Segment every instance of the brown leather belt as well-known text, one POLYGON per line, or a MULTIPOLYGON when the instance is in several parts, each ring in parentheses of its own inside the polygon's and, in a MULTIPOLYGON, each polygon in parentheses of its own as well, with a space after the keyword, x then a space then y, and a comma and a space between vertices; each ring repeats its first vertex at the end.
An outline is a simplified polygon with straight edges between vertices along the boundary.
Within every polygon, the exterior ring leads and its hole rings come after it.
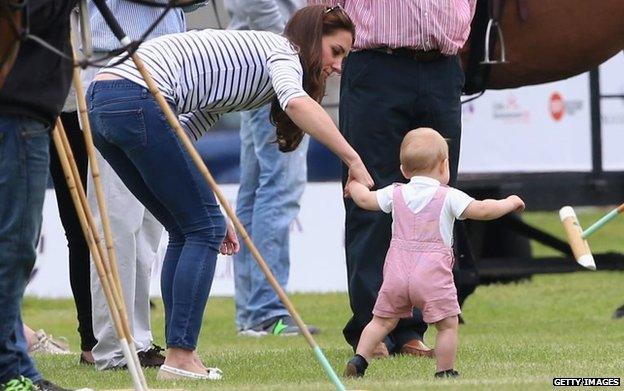
POLYGON ((403 57, 407 57, 420 62, 428 62, 437 60, 446 56, 438 50, 420 50, 404 47, 398 48, 382 47, 377 48, 373 48, 372 50, 387 54, 403 57))

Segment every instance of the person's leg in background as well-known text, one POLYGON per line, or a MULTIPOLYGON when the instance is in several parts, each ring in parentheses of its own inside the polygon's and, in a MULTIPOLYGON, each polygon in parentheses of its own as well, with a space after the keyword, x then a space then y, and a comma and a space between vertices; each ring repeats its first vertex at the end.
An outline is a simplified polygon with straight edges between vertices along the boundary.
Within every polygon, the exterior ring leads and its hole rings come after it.
MULTIPOLYGON (((159 222, 147 220, 147 231, 142 233, 146 209, 127 188, 113 169, 99 153, 97 153, 98 164, 105 202, 110 223, 122 290, 129 323, 138 352, 144 352, 150 349, 152 340, 149 324, 149 284, 151 267, 160 238, 159 222), (134 312, 137 308, 141 310, 141 315, 134 312), (148 238, 151 243, 140 243, 148 238), (139 298, 145 302, 138 302, 139 298), (147 325, 147 329, 143 329, 147 325)), ((108 306, 97 272, 94 267, 91 274, 91 290, 93 305, 93 329, 98 342, 92 350, 97 369, 102 370, 124 366, 126 362, 119 344, 114 326, 110 318, 108 306)), ((95 187, 92 178, 88 178, 88 199, 98 226, 100 236, 103 240, 102 224, 97 206, 95 187)))
MULTIPOLYGON (((93 363, 91 351, 97 342, 93 333, 90 276, 90 258, 88 246, 85 240, 82 230, 55 147, 51 142, 50 149, 50 171, 54 184, 59 213, 68 244, 70 283, 77 312, 78 330, 80 337, 81 363, 93 363)), ((79 173, 82 185, 86 189, 88 159, 83 134, 79 124, 77 111, 61 113, 61 120, 65 129, 79 173)))
MULTIPOLYGON (((455 263, 453 267, 454 280, 457 290, 459 306, 462 307, 465 300, 468 296, 474 292, 479 282, 479 275, 472 250, 466 225, 463 221, 456 221, 454 227, 454 249, 455 263)), ((458 314, 459 324, 464 323, 463 317, 458 314)))
MULTIPOLYGON (((450 186, 455 186, 460 155, 461 133, 461 93, 464 82, 464 76, 459 57, 452 56, 429 62, 419 63, 419 69, 423 79, 427 83, 422 83, 421 92, 414 104, 414 109, 419 122, 418 126, 427 126, 436 129, 441 135, 449 140, 450 186)), ((457 221, 454 228, 454 252, 456 261, 454 267, 454 277, 460 303, 475 289, 478 282, 478 276, 464 222, 457 221)))
MULTIPOLYGON (((276 143, 275 127, 269 121, 270 106, 266 106, 259 109, 242 113, 241 130, 242 145, 241 154, 241 191, 239 191, 237 208, 242 214, 252 239, 282 288, 287 286, 290 266, 289 245, 290 228, 299 211, 301 198, 307 179, 306 159, 309 137, 305 136, 296 150, 288 153, 280 152, 276 143)), ((254 335, 270 333, 296 334, 297 330, 288 316, 288 312, 249 252, 246 250, 236 258, 246 257, 242 263, 244 269, 235 272, 239 284, 242 288, 241 294, 237 294, 237 307, 244 310, 239 312, 246 315, 244 328, 254 335), (246 305, 239 304, 246 297, 246 305)), ((310 331, 315 332, 316 328, 309 326, 310 331)))
MULTIPOLYGON (((419 79, 415 77, 414 64, 412 60, 371 51, 353 52, 346 60, 342 74, 340 100, 340 129, 347 140, 361 156, 375 183, 375 188, 381 188, 395 182, 406 182, 399 169, 399 148, 404 135, 415 126, 411 103, 419 90, 419 79)), ((372 318, 372 312, 383 277, 383 265, 391 237, 391 216, 381 212, 371 212, 358 208, 351 199, 345 199, 345 245, 350 306, 353 314, 343 331, 346 341, 355 349, 363 329, 372 318)), ((407 341, 421 340, 427 328, 419 311, 415 309, 413 318, 401 319, 395 329, 385 338, 385 343, 391 354, 399 351, 407 341)), ((346 170, 343 170, 343 185, 346 178, 346 170)))
POLYGON ((612 316, 612 319, 619 319, 624 317, 624 305, 622 305, 615 310, 612 316))
MULTIPOLYGON (((236 206, 236 214, 248 233, 252 231, 252 221, 256 192, 259 185, 260 170, 258 160, 255 154, 252 130, 252 124, 253 112, 242 112, 240 128, 241 147, 240 156, 240 178, 236 206)), ((233 264, 235 287, 235 303, 236 309, 235 324, 238 332, 250 329, 248 304, 251 288, 251 265, 255 261, 246 244, 242 243, 239 253, 233 256, 233 264)))
POLYGON ((23 332, 25 340, 29 349, 27 350, 30 350, 30 346, 34 345, 37 341, 37 339, 36 332, 30 328, 30 327, 25 324, 23 324, 23 332))
POLYGON ((160 242, 164 228, 152 214, 144 207, 143 219, 137 236, 136 251, 136 273, 134 307, 134 321, 133 334, 138 350, 140 350, 139 356, 143 358, 144 364, 150 362, 156 364, 161 360, 160 347, 153 345, 153 337, 151 329, 150 283, 152 274, 152 270, 156 260, 160 242))

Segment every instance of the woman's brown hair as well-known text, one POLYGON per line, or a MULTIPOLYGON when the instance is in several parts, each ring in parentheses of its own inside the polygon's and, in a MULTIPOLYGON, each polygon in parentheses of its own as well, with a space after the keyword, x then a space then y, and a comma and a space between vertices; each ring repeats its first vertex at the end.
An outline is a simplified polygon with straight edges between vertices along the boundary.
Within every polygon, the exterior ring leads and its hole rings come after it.
MULTIPOLYGON (((310 97, 320 103, 325 93, 325 81, 322 75, 322 36, 330 35, 339 30, 345 30, 351 32, 353 41, 355 37, 355 28, 353 23, 342 7, 327 7, 322 5, 303 7, 294 14, 285 27, 283 35, 295 46, 299 49, 299 56, 303 70, 303 88, 310 97)), ((281 107, 276 97, 272 102, 270 118, 272 123, 276 126, 277 143, 280 151, 287 152, 294 150, 302 140, 304 133, 286 114, 281 107)))

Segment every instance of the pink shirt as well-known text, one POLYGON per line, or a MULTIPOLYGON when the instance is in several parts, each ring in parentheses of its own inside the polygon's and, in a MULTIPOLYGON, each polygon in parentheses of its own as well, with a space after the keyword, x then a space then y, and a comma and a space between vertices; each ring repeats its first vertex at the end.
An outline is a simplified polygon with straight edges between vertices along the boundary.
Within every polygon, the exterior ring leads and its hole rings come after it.
POLYGON ((469 36, 470 28, 470 23, 475 12, 476 0, 308 0, 309 4, 341 5, 353 20, 356 26, 356 38, 353 50, 376 48, 384 46, 394 48, 407 47, 419 50, 432 50, 436 49, 447 55, 455 55, 464 44, 469 36))

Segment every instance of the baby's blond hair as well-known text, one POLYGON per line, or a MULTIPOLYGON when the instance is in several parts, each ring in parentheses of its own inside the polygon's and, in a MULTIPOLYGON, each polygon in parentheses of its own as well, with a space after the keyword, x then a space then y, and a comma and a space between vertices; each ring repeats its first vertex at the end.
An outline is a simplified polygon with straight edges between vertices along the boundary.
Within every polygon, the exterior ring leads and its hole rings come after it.
POLYGON ((412 130, 407 133, 402 142, 400 150, 400 161, 403 167, 403 172, 413 177, 414 174, 430 172, 442 161, 448 158, 448 146, 446 140, 435 130, 431 128, 423 128, 412 130))

